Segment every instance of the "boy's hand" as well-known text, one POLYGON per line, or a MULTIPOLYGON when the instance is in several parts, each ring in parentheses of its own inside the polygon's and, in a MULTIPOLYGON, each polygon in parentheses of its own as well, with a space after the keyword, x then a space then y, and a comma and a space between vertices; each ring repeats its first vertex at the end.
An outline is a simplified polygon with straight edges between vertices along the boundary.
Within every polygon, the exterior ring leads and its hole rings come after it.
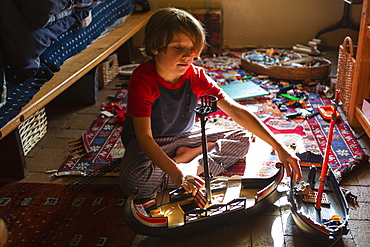
POLYGON ((300 160, 295 154, 290 152, 283 148, 284 149, 278 150, 278 154, 280 161, 283 165, 287 174, 288 178, 290 176, 294 183, 301 180, 302 178, 302 172, 300 166, 300 160))
POLYGON ((183 178, 181 186, 182 187, 189 193, 192 193, 193 196, 195 196, 196 192, 201 188, 203 187, 205 183, 203 179, 198 176, 187 175, 183 178))

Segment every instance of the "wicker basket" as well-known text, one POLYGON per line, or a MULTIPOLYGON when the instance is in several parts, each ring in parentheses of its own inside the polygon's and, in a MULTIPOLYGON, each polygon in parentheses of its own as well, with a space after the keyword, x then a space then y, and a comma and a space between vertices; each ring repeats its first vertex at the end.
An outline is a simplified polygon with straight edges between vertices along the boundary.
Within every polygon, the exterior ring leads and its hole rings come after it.
POLYGON ((104 86, 108 84, 117 76, 119 71, 118 66, 118 59, 117 54, 113 54, 108 57, 108 58, 98 65, 98 78, 99 88, 103 88, 104 86))
POLYGON ((19 129, 20 138, 22 143, 24 154, 25 155, 27 155, 31 150, 45 134, 47 131, 47 120, 45 110, 45 108, 42 108, 25 121, 19 125, 18 129, 19 129))
POLYGON ((314 62, 318 62, 321 66, 313 67, 295 67, 273 66, 266 66, 249 60, 245 58, 247 54, 243 53, 241 60, 241 66, 244 70, 253 72, 260 75, 266 75, 272 78, 280 79, 293 80, 306 80, 326 78, 330 74, 331 68, 331 63, 329 60, 319 57, 314 57, 314 62))
POLYGON ((348 117, 349 107, 352 91, 352 82, 354 69, 356 62, 354 58, 353 44, 351 38, 347 36, 344 40, 343 44, 339 48, 338 61, 337 74, 337 78, 336 89, 340 90, 340 96, 339 98, 342 103, 341 109, 348 117))

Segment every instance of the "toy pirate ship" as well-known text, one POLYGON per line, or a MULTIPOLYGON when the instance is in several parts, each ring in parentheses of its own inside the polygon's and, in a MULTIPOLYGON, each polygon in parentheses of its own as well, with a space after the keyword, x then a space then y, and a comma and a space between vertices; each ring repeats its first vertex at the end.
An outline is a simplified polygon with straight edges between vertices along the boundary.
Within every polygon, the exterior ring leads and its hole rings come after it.
POLYGON ((347 226, 348 222, 348 205, 345 197, 330 167, 328 167, 328 163, 333 131, 337 117, 337 109, 339 93, 337 90, 333 109, 325 154, 323 162, 321 155, 316 155, 309 152, 298 154, 301 160, 302 175, 302 181, 297 182, 297 184, 291 184, 288 199, 291 204, 291 208, 293 219, 300 230, 312 239, 316 241, 316 246, 332 246, 340 239, 342 235, 348 232, 347 226))
POLYGON ((171 192, 162 193, 162 198, 157 197, 143 204, 135 204, 134 199, 134 193, 127 199, 124 210, 125 221, 130 229, 140 234, 157 237, 162 237, 166 238, 184 236, 209 230, 234 222, 243 220, 255 216, 264 211, 283 195, 277 188, 283 177, 283 166, 279 164, 275 164, 277 168, 274 173, 267 177, 250 177, 246 178, 238 176, 226 177, 217 177, 211 178, 209 173, 205 130, 206 116, 216 110, 216 97, 206 95, 201 97, 201 105, 194 110, 200 118, 202 131, 202 145, 203 151, 205 187, 203 190, 199 190, 195 196, 189 194, 177 193, 182 190, 175 190, 171 192))

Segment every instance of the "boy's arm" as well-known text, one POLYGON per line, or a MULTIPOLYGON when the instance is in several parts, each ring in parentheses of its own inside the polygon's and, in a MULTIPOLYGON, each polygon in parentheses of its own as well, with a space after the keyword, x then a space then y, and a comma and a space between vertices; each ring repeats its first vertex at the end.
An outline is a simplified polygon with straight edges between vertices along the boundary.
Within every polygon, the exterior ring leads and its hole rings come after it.
POLYGON ((285 168, 288 176, 291 176, 291 173, 294 172, 294 176, 293 181, 300 180, 302 175, 299 163, 299 159, 293 154, 288 151, 285 146, 278 142, 271 131, 253 114, 248 111, 245 107, 239 104, 232 99, 228 96, 225 96, 225 98, 219 100, 217 104, 219 108, 229 115, 233 120, 244 128, 248 130, 275 148, 278 153, 280 161, 281 161, 285 168))
POLYGON ((189 192, 193 192, 204 184, 203 180, 196 176, 186 176, 189 174, 183 174, 183 173, 172 159, 168 157, 158 145, 153 138, 151 129, 150 118, 148 117, 133 117, 133 122, 135 130, 136 137, 138 141, 140 147, 147 156, 160 168, 173 179, 176 184, 180 187, 181 186, 189 192))

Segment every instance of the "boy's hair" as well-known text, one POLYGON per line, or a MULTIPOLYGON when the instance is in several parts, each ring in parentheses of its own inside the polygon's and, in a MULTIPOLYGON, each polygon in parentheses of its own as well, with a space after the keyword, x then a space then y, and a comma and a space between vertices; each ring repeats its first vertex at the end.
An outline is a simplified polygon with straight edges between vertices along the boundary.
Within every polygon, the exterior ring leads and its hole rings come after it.
POLYGON ((202 24, 190 14, 188 12, 176 8, 168 7, 159 10, 151 16, 146 26, 145 31, 144 45, 141 50, 144 55, 149 58, 154 58, 153 51, 161 52, 165 52, 169 43, 170 43, 176 33, 184 33, 190 38, 194 45, 195 54, 199 55, 205 46, 206 44, 206 32, 202 24))

